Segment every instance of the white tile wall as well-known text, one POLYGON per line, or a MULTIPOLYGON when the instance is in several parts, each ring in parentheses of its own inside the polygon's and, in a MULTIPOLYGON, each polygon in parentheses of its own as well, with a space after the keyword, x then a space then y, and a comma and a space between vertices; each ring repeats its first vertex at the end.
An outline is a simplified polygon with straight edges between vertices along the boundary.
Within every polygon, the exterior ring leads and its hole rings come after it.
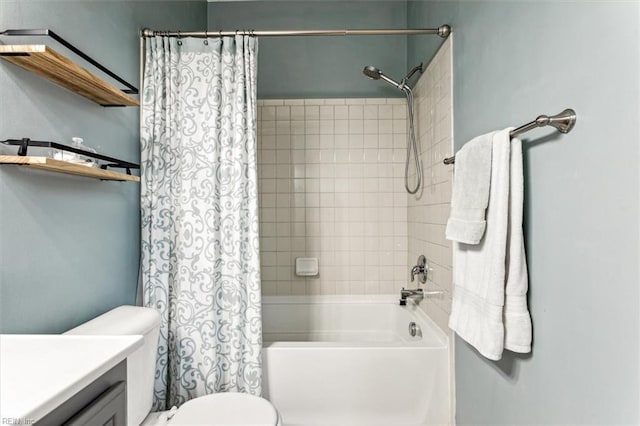
MULTIPOLYGON (((452 69, 451 38, 448 38, 440 49, 415 87, 414 92, 416 131, 419 139, 424 178, 423 188, 418 194, 408 196, 408 263, 409 267, 415 264, 419 255, 424 253, 431 269, 426 287, 427 290, 441 290, 445 294, 435 297, 429 296, 420 305, 443 330, 449 331, 447 324, 450 312, 452 291, 452 249, 451 242, 445 239, 445 227, 449 215, 453 174, 453 167, 442 164, 442 160, 452 154, 452 69)), ((414 177, 416 170, 411 170, 414 177)))
POLYGON ((366 294, 395 293, 406 284, 407 268, 407 197, 403 187, 404 161, 406 141, 406 107, 403 99, 306 99, 302 100, 258 100, 258 124, 261 264, 263 295, 328 294, 366 294), (294 275, 295 257, 318 257, 320 274, 315 278, 301 278, 294 275))
MULTIPOLYGON (((331 294, 366 294, 395 293, 407 283, 408 271, 421 253, 427 257, 431 270, 426 290, 443 290, 443 296, 427 298, 421 305, 440 327, 446 331, 451 302, 452 282, 452 244, 443 237, 450 207, 453 167, 442 164, 442 159, 452 154, 452 70, 451 42, 449 38, 443 45, 414 89, 416 124, 424 176, 423 189, 414 196, 405 194, 403 182, 407 129, 407 110, 403 99, 328 99, 258 100, 258 125, 262 285, 264 295, 331 294), (294 273, 295 257, 318 256, 321 274, 316 278, 297 278, 294 273)), ((411 170, 411 178, 415 178, 415 170, 411 170)))

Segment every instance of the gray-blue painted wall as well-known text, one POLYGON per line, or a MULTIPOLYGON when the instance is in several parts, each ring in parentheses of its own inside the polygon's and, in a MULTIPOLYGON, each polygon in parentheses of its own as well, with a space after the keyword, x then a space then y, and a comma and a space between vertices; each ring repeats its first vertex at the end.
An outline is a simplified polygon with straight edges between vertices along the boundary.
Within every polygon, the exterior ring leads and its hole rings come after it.
MULTIPOLYGON (((1 166, 0 171, 0 333, 59 333, 120 304, 130 304, 135 302, 139 254, 139 185, 135 183, 117 183, 24 169, 14 166, 1 166)), ((49 1, 1 1, 0 5, 0 28, 51 28, 137 86, 139 77, 139 49, 137 30, 143 26, 157 27, 202 28, 206 25, 206 2, 49 1)), ((68 143, 73 136, 84 137, 86 144, 104 153, 139 162, 138 108, 104 108, 5 61, 0 61, 0 139, 25 137, 68 143)), ((10 44, 15 41, 3 36, 0 42, 10 44)))
MULTIPOLYGON (((371 64, 383 70, 387 75, 398 80, 406 74, 406 36, 367 36, 362 37, 305 37, 261 38, 259 43, 258 76, 258 97, 262 99, 275 98, 378 97, 403 97, 401 92, 379 81, 371 81, 362 75, 364 65, 371 64)), ((406 1, 346 1, 262 1, 211 2, 208 9, 208 26, 210 30, 229 29, 310 29, 379 28, 404 28, 406 24, 406 1)))
MULTIPOLYGON (((579 117, 574 131, 564 137, 541 128, 525 136, 526 196, 525 230, 530 281, 529 304, 533 321, 534 337, 532 355, 518 356, 507 351, 500 362, 488 362, 460 339, 456 340, 457 423, 463 425, 562 424, 639 424, 639 278, 638 273, 639 119, 639 2, 535 2, 475 1, 421 2, 411 1, 408 6, 409 26, 430 26, 450 22, 453 30, 455 148, 477 134, 526 122, 541 113, 556 113, 566 107, 574 107, 579 117)), ((431 55, 435 47, 434 39, 409 38, 408 65, 431 55)))
MULTIPOLYGON (((458 424, 608 424, 637 423, 639 399, 638 180, 639 11, 637 2, 493 2, 485 1, 409 2, 406 10, 404 2, 282 2, 209 3, 209 28, 274 28, 420 26, 432 27, 451 22, 454 29, 454 120, 456 149, 475 134, 528 121, 539 113, 554 112, 571 105, 579 114, 576 130, 564 137, 539 129, 526 137, 526 236, 531 285, 530 307, 534 323, 534 348, 531 356, 506 355, 500 363, 486 362, 461 340, 456 340, 457 418, 458 424)), ((3 166, 0 170, 0 332, 59 332, 117 305, 134 301, 138 262, 138 187, 134 184, 108 183, 3 166)), ((397 92, 359 75, 364 64, 375 64, 394 77, 400 77, 417 62, 430 58, 440 41, 432 36, 403 38, 322 38, 261 40, 259 86, 260 97, 397 96, 397 92)), ((137 28, 142 27, 199 29, 205 27, 207 4, 199 2, 4 1, 0 1, 0 28, 50 26, 134 82, 138 79, 137 28)), ((11 65, 0 62, 0 138, 28 136, 65 142, 77 135, 105 153, 138 160, 138 109, 105 109, 11 65)))

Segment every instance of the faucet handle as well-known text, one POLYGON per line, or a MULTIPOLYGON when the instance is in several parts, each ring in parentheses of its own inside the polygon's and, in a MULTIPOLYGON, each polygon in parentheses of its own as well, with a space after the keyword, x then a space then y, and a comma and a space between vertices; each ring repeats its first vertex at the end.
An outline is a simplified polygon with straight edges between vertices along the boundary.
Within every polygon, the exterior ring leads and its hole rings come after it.
POLYGON ((420 255, 418 258, 417 263, 411 270, 411 279, 412 283, 415 279, 415 275, 419 275, 419 282, 423 284, 426 283, 427 279, 428 269, 425 255, 420 255))

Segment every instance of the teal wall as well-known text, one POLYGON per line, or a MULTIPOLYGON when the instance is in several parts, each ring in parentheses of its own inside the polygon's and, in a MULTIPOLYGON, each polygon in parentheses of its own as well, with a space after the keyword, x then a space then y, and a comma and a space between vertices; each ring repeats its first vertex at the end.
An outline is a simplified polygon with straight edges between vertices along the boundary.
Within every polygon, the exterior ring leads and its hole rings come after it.
MULTIPOLYGON (((487 361, 460 339, 456 339, 457 424, 464 425, 562 424, 639 424, 639 288, 638 263, 639 129, 639 2, 529 2, 480 1, 410 2, 408 6, 409 26, 432 26, 447 22, 453 26, 454 82, 454 125, 456 149, 476 134, 526 122, 543 113, 556 113, 568 106, 577 110, 578 120, 574 131, 564 137, 543 128, 525 135, 526 199, 525 227, 530 281, 529 304, 533 321, 534 337, 532 354, 522 356, 507 352, 499 363, 487 361)), ((411 38, 408 45, 408 65, 432 55, 435 45, 433 40, 411 38)))
MULTIPOLYGON (((507 352, 501 362, 487 362, 461 340, 456 341, 457 424, 638 424, 640 309, 638 262, 638 185, 639 7, 637 2, 564 2, 444 1, 224 2, 20 1, 0 0, 0 28, 51 27, 131 81, 138 83, 138 28, 205 28, 247 28, 435 27, 449 22, 454 30, 454 123, 456 148, 479 133, 525 122, 540 113, 553 113, 570 106, 578 111, 578 124, 572 133, 563 137, 542 128, 527 135, 525 144, 526 192, 525 226, 531 289, 528 297, 534 324, 534 353, 520 357, 507 352)), ((110 183, 0 166, 0 332, 60 332, 117 305, 134 302, 139 252, 138 185, 129 183, 110 183)), ((372 63, 397 79, 416 63, 430 58, 441 41, 434 36, 398 37, 267 39, 260 40, 259 97, 400 96, 395 90, 361 76, 362 66, 372 63)), ((138 161, 138 108, 105 109, 3 61, 0 68, 0 139, 23 136, 64 142, 77 135, 104 153, 138 161)))
MULTIPOLYGON (((23 169, 13 166, 1 166, 0 171, 0 333, 57 333, 65 330, 118 305, 135 303, 139 255, 139 184, 102 181, 23 169)), ((163 28, 204 28, 206 24, 206 3, 196 2, 50 1, 2 1, 0 5, 0 28, 51 28, 137 86, 139 77, 139 47, 137 31, 144 26, 163 28)), ((66 143, 74 136, 84 137, 86 144, 104 153, 129 160, 139 161, 139 108, 104 108, 9 63, 0 61, 0 139, 27 137, 66 143)), ((0 36, 0 42, 10 44, 16 40, 0 36)))
MULTIPOLYGON (((307 37, 261 38, 259 43, 258 82, 258 97, 262 99, 275 98, 378 97, 403 97, 401 92, 381 82, 372 81, 362 75, 363 66, 370 64, 378 67, 391 77, 398 80, 406 74, 406 48, 407 38, 403 36, 356 36, 350 37, 307 37)), ((339 1, 261 1, 211 2, 208 9, 210 30, 261 29, 329 29, 362 28, 404 28, 406 24, 406 1, 339 1)))

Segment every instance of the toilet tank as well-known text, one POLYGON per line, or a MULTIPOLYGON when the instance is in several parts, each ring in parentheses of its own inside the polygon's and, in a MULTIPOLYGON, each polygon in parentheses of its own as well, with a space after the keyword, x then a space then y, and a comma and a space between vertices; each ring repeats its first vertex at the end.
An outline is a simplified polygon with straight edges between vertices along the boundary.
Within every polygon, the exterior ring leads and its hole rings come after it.
POLYGON ((127 359, 127 425, 132 426, 139 426, 150 411, 152 407, 154 379, 159 331, 161 319, 160 315, 155 309, 133 306, 120 306, 114 309, 64 333, 78 335, 143 335, 143 346, 133 353, 127 359))

